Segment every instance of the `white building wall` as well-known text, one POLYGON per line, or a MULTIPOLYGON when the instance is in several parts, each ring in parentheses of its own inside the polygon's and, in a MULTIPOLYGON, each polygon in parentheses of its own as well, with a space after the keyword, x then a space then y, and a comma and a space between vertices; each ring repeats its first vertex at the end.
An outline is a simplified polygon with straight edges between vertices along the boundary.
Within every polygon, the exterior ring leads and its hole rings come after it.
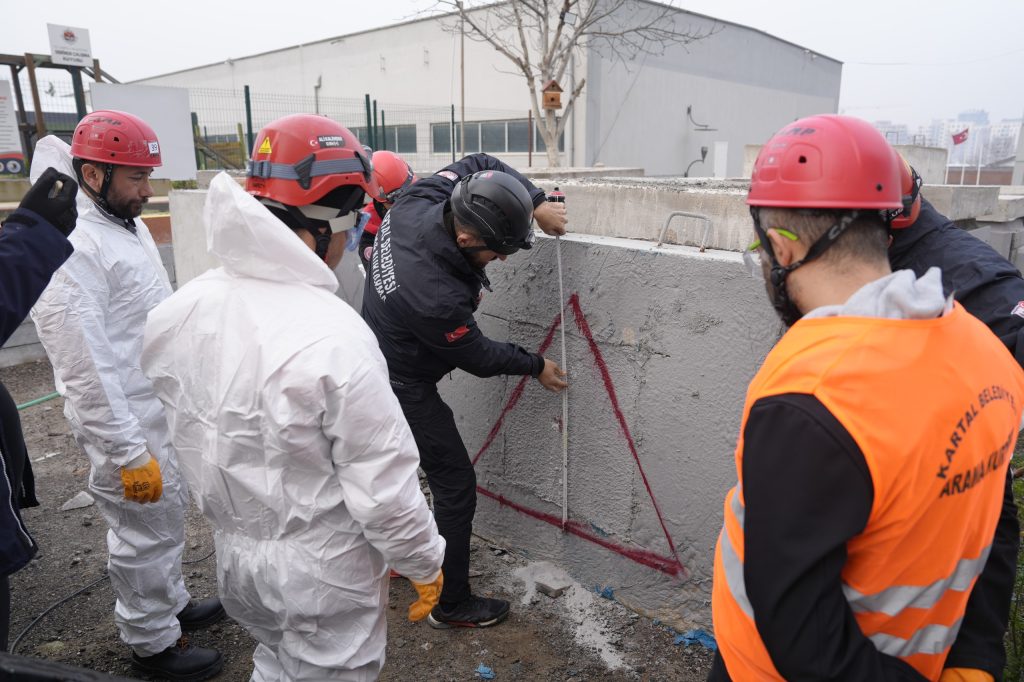
POLYGON ((681 175, 692 160, 699 159, 702 145, 709 149, 705 163, 693 165, 690 176, 712 175, 716 143, 728 142, 727 174, 739 177, 744 164, 744 145, 761 143, 786 123, 806 115, 837 112, 842 63, 746 27, 719 22, 709 17, 681 12, 677 16, 678 27, 711 36, 684 46, 670 46, 663 55, 643 57, 625 64, 608 54, 594 50, 588 57, 586 101, 587 115, 586 165, 601 162, 613 166, 629 165, 645 167, 648 175, 681 175), (687 106, 692 106, 693 120, 716 131, 698 131, 687 117, 687 106))

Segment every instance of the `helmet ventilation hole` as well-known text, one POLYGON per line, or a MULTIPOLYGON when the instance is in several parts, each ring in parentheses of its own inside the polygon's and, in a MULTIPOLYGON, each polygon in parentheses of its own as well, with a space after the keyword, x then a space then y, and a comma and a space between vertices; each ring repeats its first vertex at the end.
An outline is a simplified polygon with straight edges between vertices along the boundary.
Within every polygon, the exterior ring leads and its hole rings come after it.
POLYGON ((116 142, 120 142, 119 137, 115 136, 114 135, 113 141, 116 142))
POLYGON ((880 191, 879 192, 883 191, 883 187, 882 184, 877 184, 876 187, 876 191, 880 191))
POLYGON ((807 162, 807 158, 805 156, 801 155, 798 159, 798 162, 802 164, 808 163, 807 162))

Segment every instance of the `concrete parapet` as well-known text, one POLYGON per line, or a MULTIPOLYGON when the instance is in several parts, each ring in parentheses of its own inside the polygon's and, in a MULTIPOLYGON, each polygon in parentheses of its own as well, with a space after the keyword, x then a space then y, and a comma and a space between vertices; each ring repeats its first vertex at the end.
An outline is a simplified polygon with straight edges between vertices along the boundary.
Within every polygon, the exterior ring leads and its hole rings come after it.
POLYGON ((239 170, 201 170, 197 172, 197 188, 203 190, 208 189, 213 178, 221 172, 225 172, 238 181, 240 185, 245 185, 245 171, 239 170))
MULTIPOLYGON (((671 213, 682 211, 706 215, 712 223, 706 246, 710 248, 741 251, 753 240, 749 209, 745 203, 748 185, 747 180, 723 180, 671 178, 607 178, 567 180, 558 186, 565 193, 569 216, 569 229, 573 232, 593 235, 657 241, 671 213)), ((699 246, 704 236, 704 221, 691 219, 674 219, 665 234, 665 243, 699 246)))
POLYGON ((519 171, 532 180, 539 180, 546 181, 573 178, 633 177, 641 177, 645 176, 645 169, 638 167, 610 167, 599 166, 595 167, 540 168, 519 169, 519 171))
POLYGON ((931 185, 944 184, 946 179, 946 165, 949 152, 944 148, 915 145, 894 145, 894 149, 915 169, 922 178, 925 185, 931 185))
POLYGON ((998 196, 995 210, 990 214, 981 216, 977 219, 981 220, 995 222, 1010 222, 1020 218, 1024 217, 1024 193, 1016 194, 1008 194, 1003 192, 1003 188, 1000 188, 1000 192, 998 196))
POLYGON ((930 201, 937 211, 954 221, 976 219, 982 216, 993 214, 997 210, 1000 187, 994 186, 926 185, 922 188, 922 195, 930 201))
MULTIPOLYGON (((734 451, 746 386, 782 328, 767 302, 763 285, 743 270, 740 254, 678 246, 654 247, 652 243, 570 234, 561 242, 566 296, 565 325, 570 388, 568 395, 568 524, 561 530, 562 464, 562 401, 528 377, 479 379, 458 371, 440 384, 476 466, 481 495, 474 528, 478 533, 530 556, 560 564, 584 585, 611 588, 614 597, 628 606, 678 627, 710 625, 710 596, 714 544, 721 526, 724 494, 736 481, 734 451)), ((557 326, 559 303, 555 240, 541 238, 534 250, 517 254, 490 272, 493 292, 486 295, 477 318, 486 335, 509 340, 561 362, 557 326)))

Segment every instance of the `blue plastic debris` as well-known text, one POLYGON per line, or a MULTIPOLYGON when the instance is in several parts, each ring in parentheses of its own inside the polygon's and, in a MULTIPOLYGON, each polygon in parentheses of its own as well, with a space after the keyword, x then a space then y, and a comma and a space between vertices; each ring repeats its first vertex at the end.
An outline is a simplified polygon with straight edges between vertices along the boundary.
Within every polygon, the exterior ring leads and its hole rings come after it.
POLYGON ((601 597, 610 600, 614 600, 614 589, 610 586, 606 586, 602 588, 599 584, 593 590, 601 597))
POLYGON ((654 619, 652 622, 653 625, 656 626, 660 625, 661 623, 660 619, 654 619))
POLYGON ((714 636, 701 629, 691 629, 682 634, 678 635, 674 638, 674 645, 685 644, 688 646, 692 644, 698 644, 712 651, 717 651, 717 645, 714 636))
POLYGON ((491 680, 495 679, 496 675, 491 668, 486 666, 481 663, 475 671, 475 672, 479 677, 481 679, 487 680, 491 680))

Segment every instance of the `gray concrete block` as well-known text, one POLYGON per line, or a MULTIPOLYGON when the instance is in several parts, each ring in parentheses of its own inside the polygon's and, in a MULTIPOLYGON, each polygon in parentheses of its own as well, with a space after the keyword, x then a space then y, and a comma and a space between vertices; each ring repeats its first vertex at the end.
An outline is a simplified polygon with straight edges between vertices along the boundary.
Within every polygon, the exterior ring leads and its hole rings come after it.
MULTIPOLYGON (((517 377, 476 378, 458 371, 440 385, 472 456, 481 453, 476 469, 479 483, 488 492, 480 496, 474 531, 503 545, 560 566, 582 585, 610 585, 618 601, 677 627, 710 625, 709 605, 714 543, 721 527, 724 493, 735 481, 734 451, 746 386, 782 329, 760 284, 743 271, 740 254, 671 246, 660 249, 635 240, 569 235, 561 243, 566 297, 579 302, 565 310, 569 383, 569 517, 572 533, 560 529, 562 478, 561 399, 544 391, 535 380, 526 379, 515 406, 505 411, 521 380, 517 377), (661 525, 663 519, 675 549, 673 554, 661 525), (493 439, 488 439, 499 418, 503 420, 493 439), (677 558, 684 570, 671 576, 677 558), (651 501, 656 498, 662 520, 651 501)), ((559 309, 555 243, 542 237, 535 248, 488 269, 494 291, 485 296, 478 319, 488 335, 537 350, 549 333, 559 309)), ((561 363, 558 332, 544 354, 561 363)))
POLYGON ((922 190, 922 195, 942 214, 955 221, 973 219, 992 214, 997 210, 1000 189, 995 186, 925 185, 922 190))

